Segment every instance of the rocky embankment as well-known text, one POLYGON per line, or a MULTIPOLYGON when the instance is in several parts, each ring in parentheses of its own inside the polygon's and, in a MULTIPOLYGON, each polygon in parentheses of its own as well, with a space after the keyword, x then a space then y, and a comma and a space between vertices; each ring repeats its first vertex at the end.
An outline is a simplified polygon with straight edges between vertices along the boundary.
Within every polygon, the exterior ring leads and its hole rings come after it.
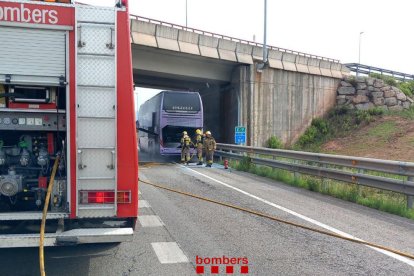
POLYGON ((366 78, 354 78, 350 77, 341 81, 340 85, 337 91, 337 106, 346 106, 349 108, 355 108, 359 110, 367 110, 375 107, 393 111, 398 111, 410 108, 410 106, 414 105, 414 101, 397 88, 386 84, 382 79, 366 78))

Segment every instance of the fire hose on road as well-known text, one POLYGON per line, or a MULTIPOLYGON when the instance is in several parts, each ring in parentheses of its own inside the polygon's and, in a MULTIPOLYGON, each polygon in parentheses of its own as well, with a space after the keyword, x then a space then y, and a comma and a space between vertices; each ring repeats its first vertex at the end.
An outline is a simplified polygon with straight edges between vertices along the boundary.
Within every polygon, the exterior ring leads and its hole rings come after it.
POLYGON ((400 251, 395 249, 391 248, 378 244, 354 238, 348 237, 327 231, 318 229, 293 222, 289 221, 273 216, 253 210, 241 207, 227 203, 218 201, 197 195, 177 190, 167 187, 139 179, 139 181, 143 183, 154 187, 172 192, 194 198, 212 203, 234 209, 261 217, 265 218, 285 224, 321 234, 348 241, 364 245, 383 250, 414 260, 414 254, 400 251))

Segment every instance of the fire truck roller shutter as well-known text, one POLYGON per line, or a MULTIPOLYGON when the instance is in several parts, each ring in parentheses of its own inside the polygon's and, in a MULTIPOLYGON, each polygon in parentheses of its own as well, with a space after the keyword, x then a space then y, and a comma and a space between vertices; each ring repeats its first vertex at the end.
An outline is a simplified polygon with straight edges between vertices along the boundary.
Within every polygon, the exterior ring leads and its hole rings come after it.
POLYGON ((66 65, 66 32, 63 31, 0 26, 0 83, 5 83, 10 76, 10 83, 28 84, 35 85, 59 85, 61 76, 65 77, 66 65))

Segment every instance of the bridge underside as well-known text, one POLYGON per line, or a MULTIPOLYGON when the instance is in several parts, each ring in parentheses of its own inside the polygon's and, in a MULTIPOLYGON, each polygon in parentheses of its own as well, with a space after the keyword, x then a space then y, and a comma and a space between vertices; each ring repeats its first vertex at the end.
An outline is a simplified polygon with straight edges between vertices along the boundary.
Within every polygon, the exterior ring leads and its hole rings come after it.
POLYGON ((133 54, 134 79, 137 86, 164 89, 171 89, 197 91, 201 94, 204 108, 204 122, 205 130, 210 130, 219 142, 234 143, 234 127, 238 125, 247 126, 247 144, 254 146, 264 146, 269 137, 276 136, 286 143, 291 145, 306 130, 313 118, 322 116, 335 105, 336 97, 336 90, 340 79, 332 77, 266 67, 261 73, 256 70, 256 64, 250 65, 216 59, 139 45, 132 45, 133 54))
POLYGON ((210 130, 219 142, 233 143, 233 130, 237 123, 238 106, 235 91, 232 87, 231 83, 232 75, 239 64, 236 63, 213 59, 181 53, 172 53, 174 52, 138 45, 132 45, 134 82, 137 87, 153 88, 158 89, 173 90, 196 91, 200 93, 203 101, 205 130, 210 130))

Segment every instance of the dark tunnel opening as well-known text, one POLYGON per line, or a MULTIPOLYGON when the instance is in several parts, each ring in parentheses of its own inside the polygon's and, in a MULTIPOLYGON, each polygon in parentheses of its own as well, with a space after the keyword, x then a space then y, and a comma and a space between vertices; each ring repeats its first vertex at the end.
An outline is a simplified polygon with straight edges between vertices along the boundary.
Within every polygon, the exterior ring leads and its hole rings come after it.
MULTIPOLYGON (((166 90, 185 91, 190 91, 199 92, 202 99, 204 115, 204 131, 210 130, 218 143, 234 143, 234 128, 238 122, 238 109, 237 92, 232 86, 230 82, 220 82, 208 80, 198 80, 190 78, 174 78, 174 76, 156 76, 138 70, 134 70, 134 78, 137 91, 137 97, 140 97, 140 88, 149 88, 156 89, 160 91, 166 90)), ((139 107, 136 107, 137 112, 139 107)))

